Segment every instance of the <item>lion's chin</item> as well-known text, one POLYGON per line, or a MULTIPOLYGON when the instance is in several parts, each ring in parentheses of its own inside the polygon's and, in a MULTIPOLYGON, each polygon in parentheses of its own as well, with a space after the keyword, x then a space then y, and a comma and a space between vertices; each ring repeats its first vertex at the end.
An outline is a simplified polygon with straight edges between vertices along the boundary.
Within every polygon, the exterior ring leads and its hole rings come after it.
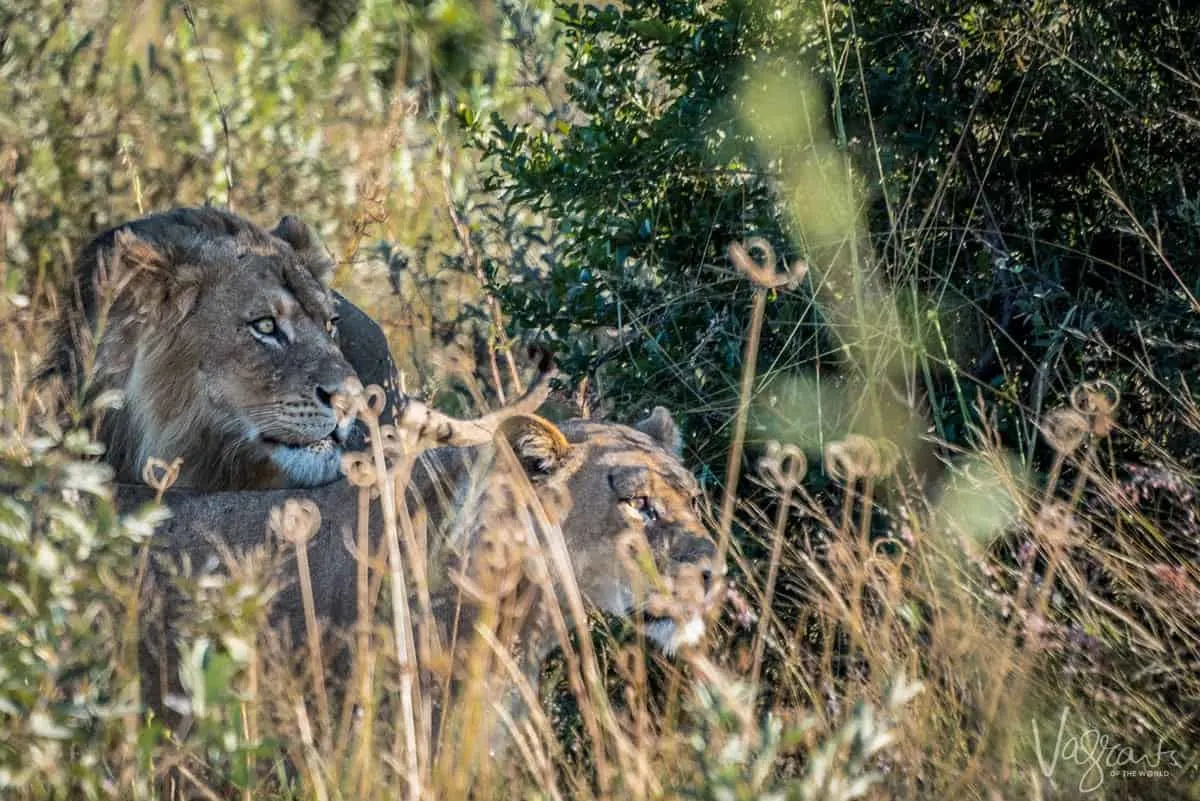
POLYGON ((264 442, 269 447, 271 460, 284 476, 289 487, 301 488, 322 486, 338 479, 341 474, 342 448, 331 436, 306 445, 291 445, 275 442, 264 442))

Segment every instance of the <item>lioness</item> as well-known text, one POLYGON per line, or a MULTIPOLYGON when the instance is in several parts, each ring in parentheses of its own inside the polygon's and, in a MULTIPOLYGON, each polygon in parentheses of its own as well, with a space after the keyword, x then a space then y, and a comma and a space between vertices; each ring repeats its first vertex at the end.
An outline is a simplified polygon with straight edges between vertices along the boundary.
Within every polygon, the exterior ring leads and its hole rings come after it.
MULTIPOLYGON (((270 232, 224 209, 181 208, 127 223, 97 236, 80 254, 51 357, 41 377, 62 376, 84 408, 117 394, 101 419, 99 435, 119 482, 141 482, 148 459, 183 460, 175 486, 207 491, 319 486, 338 478, 343 450, 361 445, 362 431, 335 411, 335 396, 360 391, 363 381, 384 386, 387 402, 381 420, 389 423, 394 413, 407 430, 433 443, 474 444, 489 440, 496 421, 457 422, 399 394, 386 344, 376 324, 328 287, 333 262, 300 220, 286 216, 270 232)), ((545 395, 544 381, 531 392, 537 397, 518 408, 534 408, 545 395)))
MULTIPOLYGON (((487 608, 521 596, 522 615, 505 631, 507 642, 520 643, 524 672, 532 677, 558 640, 548 620, 564 584, 555 578, 555 554, 562 556, 585 600, 615 616, 647 612, 646 593, 633 566, 644 555, 676 590, 673 609, 657 609, 646 630, 649 638, 669 652, 703 635, 702 610, 716 600, 721 572, 711 563, 715 550, 695 508, 699 487, 677 458, 678 436, 670 414, 660 408, 635 427, 579 420, 556 426, 539 417, 515 414, 499 424, 496 446, 430 449, 420 456, 407 489, 409 514, 426 516, 430 542, 444 544, 450 562, 454 579, 433 590, 432 611, 438 642, 454 651, 454 640, 470 640, 473 626, 487 608)), ((216 553, 233 554, 255 547, 283 548, 266 536, 269 510, 298 495, 315 501, 321 510, 320 528, 307 544, 315 612, 328 629, 347 628, 356 620, 357 557, 349 546, 358 508, 358 490, 342 482, 302 493, 279 491, 244 493, 167 493, 173 516, 156 535, 152 593, 171 592, 171 582, 162 580, 162 563, 214 564, 216 553)), ((143 684, 151 704, 160 709, 175 675, 170 614, 178 614, 174 599, 167 604, 168 618, 152 622, 142 636, 143 684)), ((292 578, 273 602, 274 625, 289 633, 293 643, 304 642, 306 631, 300 583, 292 578)), ((372 507, 371 540, 380 541, 378 505, 372 507)), ((288 554, 285 570, 295 576, 297 560, 288 554)))

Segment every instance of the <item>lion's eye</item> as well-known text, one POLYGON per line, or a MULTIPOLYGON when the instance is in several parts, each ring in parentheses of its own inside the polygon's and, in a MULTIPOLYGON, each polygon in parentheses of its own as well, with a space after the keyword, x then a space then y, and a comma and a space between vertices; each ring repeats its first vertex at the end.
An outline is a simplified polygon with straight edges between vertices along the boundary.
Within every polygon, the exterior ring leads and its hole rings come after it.
POLYGON ((658 514, 654 507, 651 499, 647 496, 636 496, 625 501, 640 514, 645 522, 655 522, 658 518, 658 514))
POLYGON ((252 321, 250 324, 251 328, 257 333, 266 336, 275 336, 278 330, 278 325, 274 317, 267 316, 252 321))

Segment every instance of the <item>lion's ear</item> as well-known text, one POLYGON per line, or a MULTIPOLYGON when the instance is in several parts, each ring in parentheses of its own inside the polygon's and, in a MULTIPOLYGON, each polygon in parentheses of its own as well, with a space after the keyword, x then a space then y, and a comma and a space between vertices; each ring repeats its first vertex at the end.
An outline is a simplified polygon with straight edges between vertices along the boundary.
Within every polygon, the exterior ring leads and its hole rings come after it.
POLYGON ((170 256, 150 242, 140 237, 131 229, 123 228, 114 233, 113 263, 122 274, 130 274, 134 271, 160 271, 166 268, 170 256))
POLYGON ((504 439, 512 449, 527 474, 532 478, 549 474, 559 467, 571 451, 571 446, 564 435, 553 423, 539 416, 528 414, 514 414, 501 422, 497 429, 496 436, 504 439))
POLYGON ((682 437, 678 427, 669 411, 661 406, 656 406, 649 416, 635 425, 635 429, 647 435, 657 442, 666 450, 674 455, 678 456, 682 450, 682 437))
POLYGON ((97 274, 98 289, 113 300, 122 296, 129 299, 139 315, 160 319, 164 322, 177 322, 188 314, 198 298, 202 275, 199 269, 174 264, 176 257, 169 249, 144 239, 129 229, 116 231, 109 264, 97 274))
POLYGON ((314 244, 311 232, 307 225, 297 217, 290 215, 285 215, 271 232, 275 236, 291 245, 298 252, 308 251, 314 244))
POLYGON ((307 224, 293 215, 285 215, 270 233, 290 245, 299 256, 312 275, 325 286, 329 286, 332 279, 333 261, 319 245, 307 224))

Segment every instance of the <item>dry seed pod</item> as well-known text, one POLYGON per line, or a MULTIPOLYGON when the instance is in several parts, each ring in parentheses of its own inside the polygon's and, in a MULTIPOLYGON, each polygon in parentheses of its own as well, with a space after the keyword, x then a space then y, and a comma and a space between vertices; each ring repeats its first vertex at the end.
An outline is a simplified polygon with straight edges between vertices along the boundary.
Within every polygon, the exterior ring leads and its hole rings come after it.
POLYGON ((871 439, 862 435, 852 434, 841 441, 829 443, 825 449, 824 458, 827 470, 832 478, 846 482, 851 482, 860 478, 875 478, 883 474, 881 469, 883 464, 879 450, 871 439))
POLYGON ((337 422, 340 427, 349 419, 356 417, 362 404, 361 399, 363 388, 361 383, 357 378, 351 377, 346 380, 345 389, 341 392, 335 393, 331 400, 331 404, 334 411, 337 422))
POLYGON ((1076 411, 1090 419, 1090 430, 1096 437, 1108 437, 1115 425, 1115 412, 1120 402, 1120 392, 1111 381, 1100 380, 1077 385, 1070 394, 1071 407, 1076 411))
POLYGON ((736 242, 730 244, 728 250, 731 261, 758 287, 765 289, 776 289, 784 287, 793 287, 799 284, 807 274, 807 266, 803 261, 797 260, 790 269, 781 272, 777 269, 778 261, 774 250, 767 240, 760 237, 753 237, 746 240, 744 244, 736 242), (756 260, 751 253, 757 253, 762 257, 756 260))
POLYGON ((386 407, 387 400, 387 396, 385 392, 380 386, 372 384, 363 391, 363 406, 359 413, 366 419, 370 421, 374 421, 378 419, 386 407))
POLYGON ((1034 521, 1033 528, 1039 538, 1048 543, 1070 544, 1083 538, 1086 533, 1086 527, 1076 516, 1068 505, 1062 502, 1051 500, 1041 506, 1034 521))
POLYGON ((382 425, 379 430, 381 444, 385 457, 396 459, 402 458, 412 450, 412 443, 406 441, 404 434, 393 425, 382 425))
POLYGON ((1073 409, 1063 407, 1052 410, 1046 415, 1040 427, 1042 433, 1047 442, 1054 450, 1063 455, 1071 454, 1081 446, 1090 429, 1089 421, 1085 415, 1073 409))
POLYGON ((270 529, 276 536, 297 546, 303 546, 319 530, 321 519, 320 511, 316 503, 309 499, 288 498, 282 506, 272 508, 269 518, 270 529))
POLYGON ((793 489, 799 485, 807 470, 806 457, 800 449, 793 445, 782 445, 776 441, 769 441, 766 447, 766 451, 759 461, 758 469, 765 482, 778 491, 793 489))
POLYGON ((156 491, 160 496, 172 486, 178 478, 183 462, 182 458, 177 458, 168 464, 163 460, 152 457, 147 460, 143 470, 142 476, 144 483, 156 491))
POLYGON ((375 486, 377 479, 377 475, 373 461, 369 454, 362 452, 349 452, 343 454, 341 462, 342 470, 348 481, 354 486, 362 488, 375 486))

